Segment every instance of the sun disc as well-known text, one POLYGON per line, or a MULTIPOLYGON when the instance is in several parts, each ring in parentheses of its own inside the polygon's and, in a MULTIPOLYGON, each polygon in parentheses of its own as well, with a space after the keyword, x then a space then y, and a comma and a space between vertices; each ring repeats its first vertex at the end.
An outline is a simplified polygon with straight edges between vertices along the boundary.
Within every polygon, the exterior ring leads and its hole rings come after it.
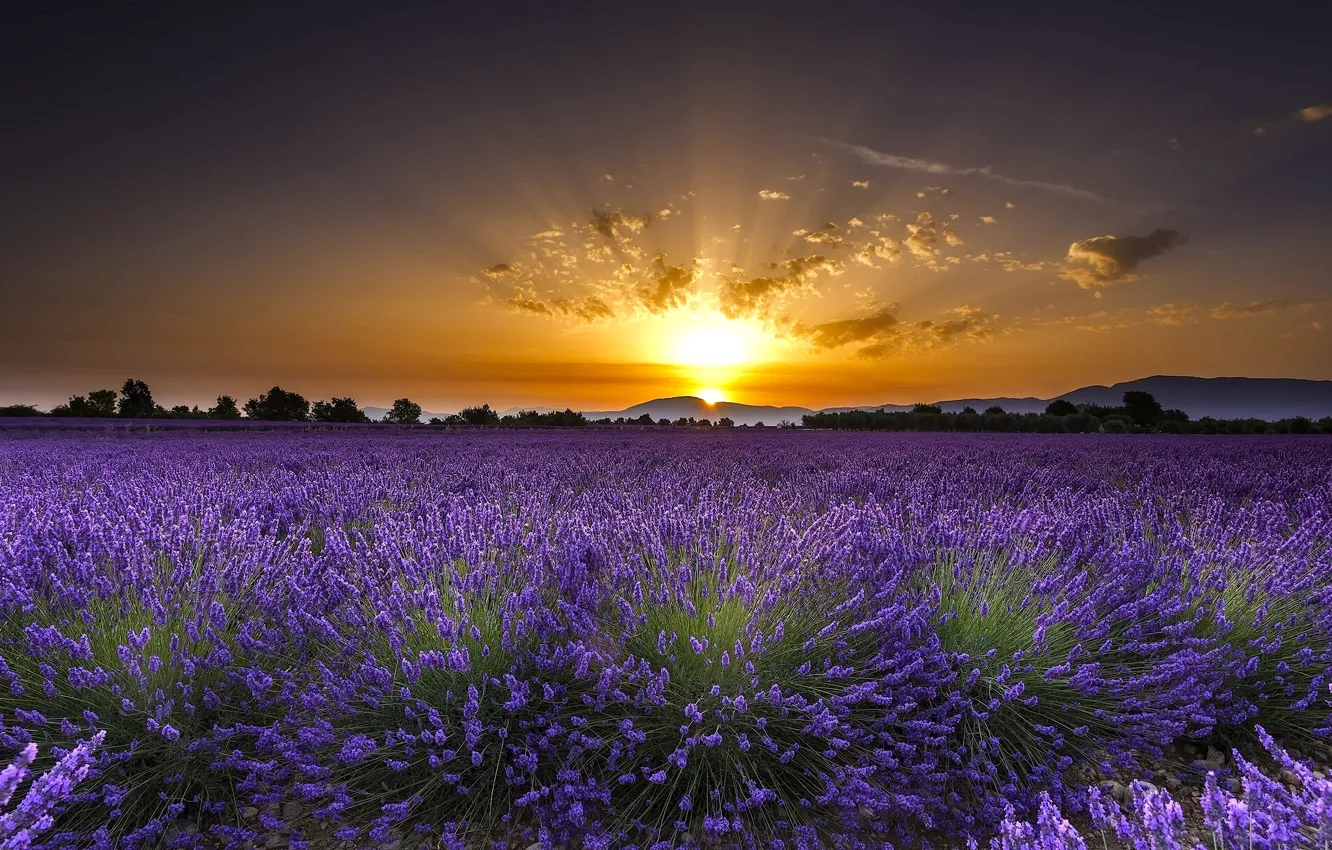
POLYGON ((709 405, 714 405, 724 400, 724 395, 721 390, 713 388, 706 388, 698 391, 698 396, 709 405))

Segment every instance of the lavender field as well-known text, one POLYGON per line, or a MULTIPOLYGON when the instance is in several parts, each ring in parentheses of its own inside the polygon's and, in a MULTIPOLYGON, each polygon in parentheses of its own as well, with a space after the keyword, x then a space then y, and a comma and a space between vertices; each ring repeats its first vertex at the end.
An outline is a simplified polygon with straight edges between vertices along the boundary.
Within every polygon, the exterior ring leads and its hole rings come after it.
POLYGON ((1048 847, 1106 846, 1309 847, 1332 842, 1332 783, 1286 753, 1325 760, 1332 730, 1332 439, 1304 438, 892 435, 747 431, 743 433, 0 433, 0 764, 37 744, 37 770, 104 730, 84 780, 63 795, 36 847, 544 847, 881 847, 998 838, 1003 848, 1048 847), (1180 811, 1194 787, 1205 823, 1180 811), (1172 764, 1173 797, 1157 771, 1172 764))

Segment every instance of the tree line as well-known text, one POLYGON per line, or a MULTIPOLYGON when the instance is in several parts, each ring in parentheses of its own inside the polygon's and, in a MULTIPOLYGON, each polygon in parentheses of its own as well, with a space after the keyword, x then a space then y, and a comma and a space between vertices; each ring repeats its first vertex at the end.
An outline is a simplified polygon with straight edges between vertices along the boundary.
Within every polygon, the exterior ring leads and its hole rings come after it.
POLYGON ((1200 418, 1195 420, 1182 410, 1164 408, 1152 394, 1144 391, 1127 391, 1119 406, 1087 404, 1076 405, 1064 399, 1053 400, 1042 413, 1011 413, 996 405, 979 412, 969 406, 956 413, 945 413, 938 405, 918 404, 910 411, 858 410, 809 414, 802 417, 805 428, 845 430, 1057 433, 1186 433, 1191 434, 1332 433, 1332 415, 1315 421, 1303 416, 1270 421, 1255 418, 1233 419, 1200 418))
MULTIPOLYGON (((66 402, 45 413, 30 405, 0 406, 0 417, 97 418, 231 420, 245 419, 270 422, 369 423, 373 422, 352 397, 339 397, 311 402, 300 394, 276 386, 241 405, 230 395, 219 395, 214 405, 208 408, 180 405, 168 408, 156 402, 150 388, 143 380, 125 379, 119 392, 111 389, 99 389, 83 395, 74 395, 66 402)), ((433 417, 428 421, 434 425, 504 425, 569 427, 589 424, 583 414, 570 410, 543 412, 522 409, 515 415, 501 415, 485 404, 444 417, 433 417)), ((378 422, 389 424, 421 424, 422 406, 407 398, 398 398, 378 422)))

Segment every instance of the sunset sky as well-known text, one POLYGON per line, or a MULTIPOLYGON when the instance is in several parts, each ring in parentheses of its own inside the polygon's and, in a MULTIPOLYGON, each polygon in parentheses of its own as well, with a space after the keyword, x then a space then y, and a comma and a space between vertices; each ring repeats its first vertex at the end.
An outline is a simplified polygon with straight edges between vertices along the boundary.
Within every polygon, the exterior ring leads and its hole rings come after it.
POLYGON ((5 3, 0 29, 0 402, 49 405, 132 376, 148 381, 162 404, 206 404, 223 392, 247 399, 277 383, 313 399, 345 394, 378 406, 405 394, 435 412, 475 403, 614 409, 655 397, 714 391, 733 401, 818 407, 993 395, 1042 395, 1156 374, 1332 377, 1332 62, 1328 61, 1329 13, 1316 3, 1250 7, 1244 15, 1191 4, 1048 5, 1017 14, 1006 4, 470 4, 247 4, 5 3))

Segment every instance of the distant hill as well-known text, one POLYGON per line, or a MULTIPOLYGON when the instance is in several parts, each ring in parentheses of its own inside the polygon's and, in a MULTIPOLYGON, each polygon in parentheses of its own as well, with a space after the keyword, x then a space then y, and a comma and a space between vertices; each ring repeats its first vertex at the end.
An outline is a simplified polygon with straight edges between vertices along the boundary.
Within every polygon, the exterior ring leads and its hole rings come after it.
POLYGON ((1254 418, 1273 420, 1302 416, 1317 419, 1332 415, 1332 381, 1233 377, 1203 378, 1180 376, 1154 376, 1108 386, 1085 387, 1060 396, 1074 403, 1119 404, 1125 391, 1136 390, 1150 392, 1164 407, 1183 410, 1195 419, 1207 416, 1218 418, 1254 418))
POLYGON ((783 419, 799 424, 803 416, 815 412, 808 408, 791 406, 785 407, 750 405, 732 402, 720 402, 711 405, 699 398, 686 396, 651 400, 619 411, 584 411, 584 415, 591 420, 624 417, 629 419, 638 418, 645 413, 650 414, 654 421, 663 418, 674 420, 683 417, 716 421, 725 416, 737 424, 754 425, 760 422, 770 426, 778 425, 783 419))
MULTIPOLYGON (((389 409, 374 406, 361 408, 362 412, 366 414, 373 422, 379 422, 389 409)), ((432 412, 423 410, 420 417, 421 422, 427 422, 433 417, 443 418, 449 414, 432 412)))
MULTIPOLYGON (((1332 415, 1332 381, 1233 377, 1203 378, 1184 376, 1154 376, 1107 386, 1096 385, 1076 389, 1052 398, 1008 397, 949 399, 930 402, 951 413, 969 406, 979 411, 996 405, 1012 413, 1042 412, 1055 397, 1077 404, 1120 405, 1124 392, 1137 390, 1151 393, 1165 408, 1185 410, 1194 420, 1206 416, 1222 419, 1253 418, 1272 420, 1301 416, 1316 419, 1332 415)), ((808 408, 761 406, 722 401, 712 406, 698 398, 686 396, 651 400, 619 411, 583 411, 589 419, 626 417, 633 419, 647 412, 653 419, 689 417, 714 421, 726 416, 738 424, 777 424, 783 419, 798 423, 805 414, 816 412, 808 408)), ((911 411, 913 404, 890 404, 827 408, 822 411, 874 410, 911 411)))

